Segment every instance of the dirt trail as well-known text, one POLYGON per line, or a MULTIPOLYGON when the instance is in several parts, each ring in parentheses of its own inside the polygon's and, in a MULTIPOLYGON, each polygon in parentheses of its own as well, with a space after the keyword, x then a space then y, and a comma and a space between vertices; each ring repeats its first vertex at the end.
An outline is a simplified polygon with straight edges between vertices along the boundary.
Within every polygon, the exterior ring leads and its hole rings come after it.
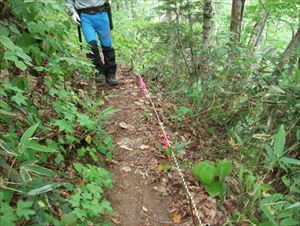
MULTIPOLYGON (((172 165, 166 161, 164 157, 160 152, 163 145, 161 137, 161 132, 150 105, 145 96, 141 94, 136 86, 134 77, 130 72, 122 71, 118 71, 118 77, 121 83, 120 86, 109 91, 116 95, 107 101, 107 106, 112 106, 120 110, 110 118, 111 125, 108 126, 107 130, 113 137, 115 145, 115 149, 113 155, 113 161, 110 167, 113 177, 114 188, 108 195, 113 208, 116 213, 111 219, 112 225, 133 226, 140 226, 149 225, 153 226, 182 225, 193 225, 189 205, 179 178, 176 171, 172 165)), ((201 218, 206 219, 209 223, 217 225, 223 217, 222 213, 218 212, 215 201, 206 196, 202 188, 192 181, 196 181, 192 177, 189 186, 192 186, 193 194, 197 194, 197 203, 205 204, 201 218)), ((155 99, 157 102, 162 100, 155 99)))

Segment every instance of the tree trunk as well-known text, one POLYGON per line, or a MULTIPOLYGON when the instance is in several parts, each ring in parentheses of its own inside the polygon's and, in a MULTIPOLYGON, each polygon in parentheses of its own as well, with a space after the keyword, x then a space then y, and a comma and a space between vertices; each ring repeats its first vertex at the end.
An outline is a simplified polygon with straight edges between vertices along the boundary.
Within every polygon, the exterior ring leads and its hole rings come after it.
POLYGON ((206 77, 206 76, 208 72, 208 67, 209 65, 207 53, 209 47, 210 41, 210 34, 212 26, 211 20, 212 16, 212 1, 210 0, 204 0, 203 11, 203 34, 202 38, 203 52, 202 61, 201 59, 202 66, 201 70, 204 77, 206 77))
POLYGON ((269 15, 264 9, 261 13, 260 19, 254 26, 254 30, 250 37, 248 45, 251 45, 254 50, 257 46, 259 42, 263 31, 267 20, 269 15))
POLYGON ((241 31, 241 27, 243 15, 244 8, 245 4, 245 0, 233 0, 232 3, 231 18, 230 27, 230 31, 235 34, 233 38, 231 39, 234 41, 240 41, 241 31))
POLYGON ((300 27, 299 27, 296 34, 294 35, 284 52, 275 69, 273 73, 273 75, 276 75, 283 71, 283 69, 285 65, 289 60, 292 56, 292 55, 300 41, 300 27))
MULTIPOLYGON (((192 38, 194 35, 193 24, 193 20, 192 16, 190 0, 187 0, 186 4, 187 10, 187 17, 189 29, 189 34, 192 38)), ((188 42, 190 43, 189 44, 190 54, 191 64, 192 70, 195 75, 196 72, 195 62, 194 53, 194 47, 193 49, 194 44, 192 40, 188 42)))

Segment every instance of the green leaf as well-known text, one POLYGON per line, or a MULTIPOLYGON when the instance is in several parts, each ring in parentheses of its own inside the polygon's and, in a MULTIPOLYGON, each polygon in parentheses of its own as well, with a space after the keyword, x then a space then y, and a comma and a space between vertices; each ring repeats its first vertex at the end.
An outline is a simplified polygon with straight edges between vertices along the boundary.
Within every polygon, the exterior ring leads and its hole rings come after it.
POLYGON ((12 50, 10 51, 14 51, 16 47, 16 46, 9 37, 2 35, 0 35, 0 44, 7 49, 12 50))
POLYGON ((20 175, 23 181, 25 182, 26 181, 30 181, 31 179, 30 175, 27 170, 26 170, 22 168, 20 170, 20 175))
POLYGON ((28 142, 31 137, 34 133, 38 127, 39 123, 36 123, 36 124, 27 129, 24 134, 23 134, 21 138, 20 143, 23 145, 28 142))
POLYGON ((79 208, 75 208, 75 210, 70 214, 74 214, 75 215, 79 218, 83 220, 84 219, 87 217, 87 212, 79 208))
POLYGON ((41 145, 35 141, 33 140, 31 140, 27 142, 24 146, 24 148, 26 148, 41 152, 52 153, 54 153, 58 151, 53 148, 47 147, 48 146, 41 145))
POLYGON ((67 226, 71 226, 76 225, 77 219, 77 218, 75 214, 64 214, 62 219, 63 223, 67 226))
POLYGON ((104 211, 105 209, 107 213, 111 213, 112 215, 113 211, 113 208, 112 210, 111 203, 107 200, 103 199, 101 203, 101 207, 103 207, 104 211))
POLYGON ((11 51, 7 51, 5 52, 3 58, 4 56, 4 59, 14 62, 15 62, 19 59, 18 58, 15 54, 15 53, 11 51))
POLYGON ((253 186, 255 179, 256 179, 255 176, 252 175, 252 173, 248 175, 247 174, 246 181, 246 188, 249 189, 253 186))
POLYGON ((294 219, 290 217, 288 218, 283 219, 280 223, 280 225, 289 226, 299 226, 299 221, 294 219))
POLYGON ((53 124, 52 122, 52 125, 55 125, 59 127, 59 131, 65 131, 71 133, 72 133, 74 129, 72 123, 68 122, 65 120, 55 120, 53 124))
POLYGON ((229 176, 232 170, 232 161, 228 160, 227 160, 223 159, 225 160, 220 161, 217 163, 217 167, 219 171, 219 175, 221 180, 223 180, 228 176, 229 176))
POLYGON ((23 71, 24 71, 28 68, 27 67, 24 63, 24 62, 20 60, 15 60, 17 61, 14 61, 16 67, 23 71))
POLYGON ((277 159, 275 154, 274 153, 273 149, 267 144, 265 144, 264 147, 267 152, 269 159, 273 162, 275 162, 277 159))
POLYGON ((297 202, 293 204, 286 209, 299 208, 300 208, 300 202, 297 202))
POLYGON ((35 40, 31 35, 27 33, 24 33, 16 39, 16 43, 19 47, 23 48, 27 48, 31 45, 34 44, 35 40))
POLYGON ((27 97, 23 95, 24 94, 18 92, 17 94, 11 97, 11 100, 20 106, 22 105, 27 106, 27 101, 26 103, 27 97))
POLYGON ((300 160, 293 158, 283 157, 280 159, 280 163, 281 162, 287 165, 295 165, 300 166, 300 160))
POLYGON ((37 174, 49 177, 54 177, 56 173, 51 170, 41 166, 31 164, 27 164, 23 166, 22 165, 22 169, 32 172, 37 173, 37 174))
POLYGON ((21 217, 25 217, 26 220, 29 220, 30 218, 30 216, 35 215, 35 211, 32 210, 32 208, 33 202, 31 201, 25 201, 19 200, 17 203, 17 208, 16 212, 18 217, 21 218, 21 217))
POLYGON ((84 168, 82 164, 78 163, 74 163, 73 165, 76 171, 80 173, 82 172, 83 168, 84 168))
POLYGON ((202 183, 206 184, 210 184, 213 180, 215 176, 216 172, 216 168, 213 164, 208 161, 202 161, 195 165, 192 169, 192 175, 197 177, 202 183))
POLYGON ((218 181, 214 181, 210 184, 206 184, 205 187, 206 191, 211 195, 209 196, 215 197, 220 194, 223 194, 225 192, 224 185, 222 182, 218 181))
POLYGON ((279 226, 274 223, 268 220, 267 221, 263 221, 263 222, 258 225, 260 226, 279 226))
POLYGON ((284 150, 285 142, 285 132, 284 127, 285 126, 281 125, 278 132, 275 137, 274 150, 274 152, 279 159, 282 155, 284 150))
POLYGON ((14 220, 15 222, 17 219, 16 215, 14 213, 13 209, 8 203, 4 202, 0 202, 0 225, 10 226, 15 226, 14 220))
POLYGON ((61 183, 51 183, 53 184, 48 184, 39 188, 37 188, 30 190, 27 194, 31 196, 33 196, 48 192, 54 189, 54 188, 64 185, 61 183))

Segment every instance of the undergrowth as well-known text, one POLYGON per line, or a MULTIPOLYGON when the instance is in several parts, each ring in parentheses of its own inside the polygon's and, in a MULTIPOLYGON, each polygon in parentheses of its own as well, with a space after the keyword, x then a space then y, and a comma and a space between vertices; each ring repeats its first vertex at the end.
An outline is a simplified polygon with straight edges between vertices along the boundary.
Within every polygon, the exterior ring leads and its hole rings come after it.
POLYGON ((0 39, 1 77, 0 86, 0 225, 91 225, 109 225, 106 216, 113 213, 109 201, 104 198, 105 191, 112 188, 111 174, 102 167, 104 163, 111 160, 113 147, 112 137, 103 129, 109 115, 113 114, 117 110, 110 108, 103 109, 104 97, 97 94, 95 88, 88 84, 88 80, 93 72, 91 63, 79 54, 78 47, 73 35, 68 32, 73 30, 64 9, 64 1, 34 1, 12 0, 1 4, 0 39))

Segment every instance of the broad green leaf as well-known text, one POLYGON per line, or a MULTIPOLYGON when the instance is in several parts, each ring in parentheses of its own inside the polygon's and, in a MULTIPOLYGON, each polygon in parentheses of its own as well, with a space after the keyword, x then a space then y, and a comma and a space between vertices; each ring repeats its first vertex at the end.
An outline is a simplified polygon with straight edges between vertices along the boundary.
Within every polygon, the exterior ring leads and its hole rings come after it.
POLYGON ((24 218, 27 220, 31 219, 30 218, 30 216, 35 215, 35 211, 32 210, 32 208, 33 202, 31 201, 25 201, 19 200, 17 203, 17 208, 16 212, 19 218, 25 217, 24 218))
POLYGON ((27 142, 24 146, 24 148, 26 148, 41 152, 54 153, 58 151, 53 148, 47 147, 48 146, 41 145, 35 141, 33 140, 31 140, 27 142))
POLYGON ((286 218, 280 221, 280 225, 289 226, 299 226, 299 221, 294 219, 290 217, 288 218, 286 218))
POLYGON ((27 33, 24 33, 16 39, 16 44, 22 48, 27 48, 31 45, 34 44, 35 40, 34 39, 31 35, 27 33))
POLYGON ((12 51, 15 51, 16 46, 9 37, 2 35, 0 35, 0 44, 4 47, 12 51))
POLYGON ((225 191, 223 183, 219 181, 214 181, 210 184, 206 184, 205 187, 206 191, 211 195, 209 196, 215 197, 220 194, 223 194, 225 191))
POLYGON ((16 55, 13 51, 6 51, 4 54, 4 59, 14 62, 18 61, 18 57, 16 55))
POLYGON ((278 132, 275 137, 274 150, 274 152, 278 158, 282 156, 284 150, 285 142, 285 132, 284 127, 285 126, 281 125, 278 132))
POLYGON ((36 124, 27 129, 24 134, 23 134, 21 138, 20 143, 23 145, 28 142, 31 137, 34 133, 38 127, 39 123, 36 123, 36 124))
POLYGON ((51 170, 41 166, 30 164, 25 164, 27 165, 22 166, 22 168, 28 171, 36 173, 40 175, 41 175, 49 177, 54 177, 55 175, 55 173, 51 170))
POLYGON ((24 71, 28 68, 27 67, 24 63, 24 62, 20 60, 15 60, 17 61, 14 61, 16 67, 23 71, 24 71))
POLYGON ((214 179, 216 175, 216 168, 213 164, 208 161, 202 161, 195 165, 192 169, 192 174, 198 178, 202 183, 206 184, 210 184, 214 179))
POLYGON ((229 176, 232 170, 232 161, 228 160, 222 160, 217 163, 217 165, 219 172, 220 179, 223 180, 228 176, 229 176))

